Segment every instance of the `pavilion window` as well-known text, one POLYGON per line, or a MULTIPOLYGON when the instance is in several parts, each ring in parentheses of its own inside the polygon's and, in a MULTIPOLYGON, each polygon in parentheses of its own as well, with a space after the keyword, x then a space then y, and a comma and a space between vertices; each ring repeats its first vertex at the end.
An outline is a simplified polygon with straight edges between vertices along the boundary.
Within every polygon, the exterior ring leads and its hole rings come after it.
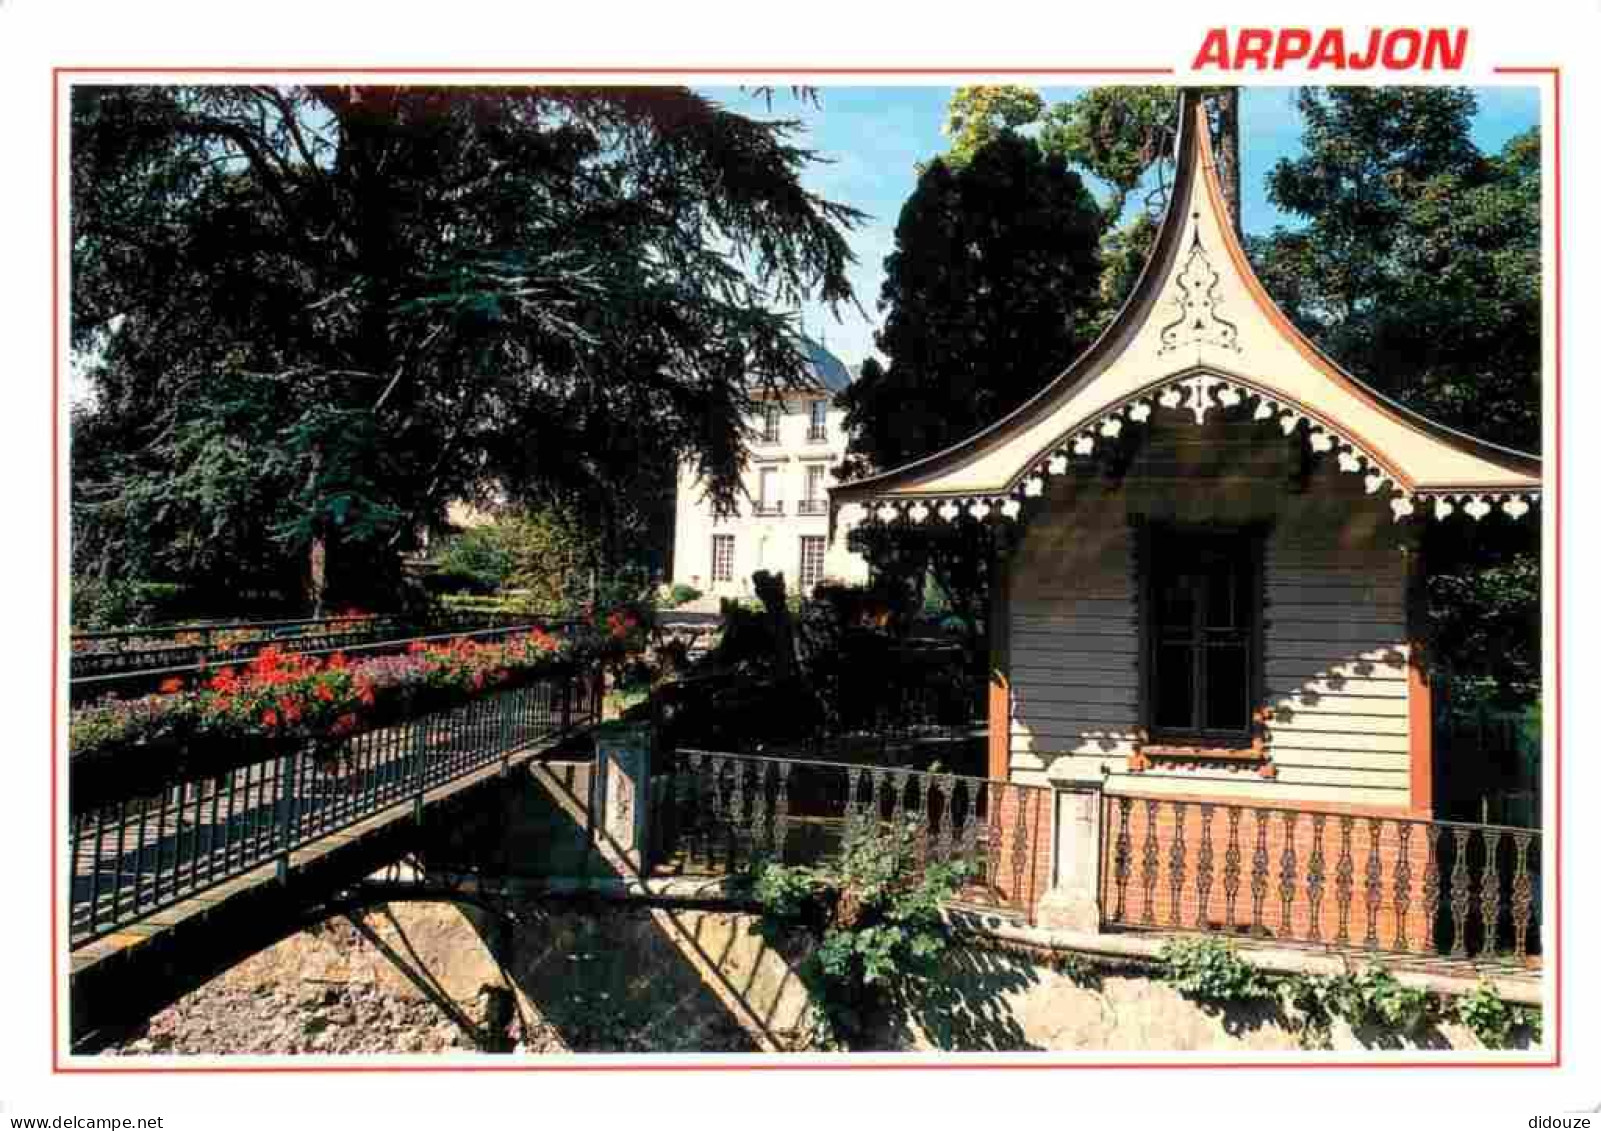
POLYGON ((1261 539, 1248 531, 1194 531, 1177 528, 1150 529, 1144 555, 1143 646, 1146 727, 1152 742, 1191 745, 1241 747, 1250 745, 1260 663, 1261 539))

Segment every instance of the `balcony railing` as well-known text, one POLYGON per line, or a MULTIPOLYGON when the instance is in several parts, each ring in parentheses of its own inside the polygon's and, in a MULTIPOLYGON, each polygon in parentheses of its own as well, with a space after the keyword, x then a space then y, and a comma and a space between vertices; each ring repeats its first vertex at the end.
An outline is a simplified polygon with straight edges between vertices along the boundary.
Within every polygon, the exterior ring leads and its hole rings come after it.
POLYGON ((818 515, 825 514, 827 510, 827 499, 803 499, 798 502, 796 513, 802 515, 818 515))
POLYGON ((782 516, 784 512, 784 506, 782 501, 772 501, 758 500, 754 508, 755 514, 759 516, 782 516))
POLYGON ((1108 923, 1138 928, 1232 933, 1248 937, 1484 961, 1504 957, 1519 963, 1540 950, 1541 833, 1535 829, 1234 804, 1120 796, 1106 798, 1102 909, 1108 923))
POLYGON ((661 870, 697 874, 735 874, 764 860, 810 864, 835 857, 850 829, 863 823, 883 829, 908 824, 913 827, 919 862, 967 861, 968 881, 959 899, 1027 913, 1049 885, 1051 789, 980 778, 846 763, 679 750, 667 774, 653 782, 655 856, 661 870))
POLYGON ((808 442, 815 443, 819 443, 826 442, 828 438, 826 427, 811 426, 808 430, 807 435, 808 442))

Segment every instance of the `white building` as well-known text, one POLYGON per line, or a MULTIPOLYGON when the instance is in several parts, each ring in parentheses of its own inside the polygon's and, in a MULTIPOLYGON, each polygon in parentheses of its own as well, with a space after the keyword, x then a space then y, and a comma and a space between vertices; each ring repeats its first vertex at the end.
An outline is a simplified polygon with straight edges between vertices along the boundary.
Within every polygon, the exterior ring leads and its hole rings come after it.
POLYGON ((732 513, 716 513, 693 466, 681 467, 677 493, 672 581, 718 597, 754 597, 751 575, 760 569, 783 574, 790 593, 809 594, 819 581, 866 582, 869 573, 864 559, 846 549, 846 528, 841 527, 829 543, 827 491, 833 484, 832 468, 843 458, 846 442, 843 411, 834 407, 832 398, 851 381, 847 368, 823 347, 809 342, 815 386, 764 400, 760 417, 752 422, 756 436, 743 480, 743 495, 732 513))

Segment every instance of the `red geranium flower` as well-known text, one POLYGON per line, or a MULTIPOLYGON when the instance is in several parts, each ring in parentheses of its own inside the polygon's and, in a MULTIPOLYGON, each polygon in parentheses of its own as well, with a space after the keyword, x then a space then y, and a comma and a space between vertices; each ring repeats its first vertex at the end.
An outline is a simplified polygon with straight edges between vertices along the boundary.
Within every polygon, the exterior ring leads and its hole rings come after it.
POLYGON ((262 721, 264 725, 270 728, 275 727, 279 724, 279 718, 278 713, 274 710, 269 708, 262 714, 262 721))

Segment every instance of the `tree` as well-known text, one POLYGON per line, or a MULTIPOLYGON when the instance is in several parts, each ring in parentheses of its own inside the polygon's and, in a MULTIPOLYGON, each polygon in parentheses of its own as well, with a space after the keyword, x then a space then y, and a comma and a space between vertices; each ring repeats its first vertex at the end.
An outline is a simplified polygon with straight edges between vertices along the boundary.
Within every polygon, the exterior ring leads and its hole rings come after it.
MULTIPOLYGON (((1305 333, 1365 381, 1433 419, 1492 441, 1530 451, 1540 448, 1541 303, 1539 134, 1534 129, 1511 139, 1498 154, 1483 154, 1470 137, 1477 101, 1463 88, 1332 88, 1301 90, 1297 103, 1307 124, 1303 156, 1279 161, 1268 178, 1270 198, 1305 222, 1252 242, 1252 253, 1267 286, 1305 333)), ((1459 701, 1488 696, 1509 703, 1526 702, 1538 693, 1540 666, 1539 527, 1496 521, 1477 526, 1430 525, 1426 542, 1433 668, 1451 677, 1459 701)))
POLYGON ((1538 131, 1512 138, 1498 155, 1483 155, 1470 136, 1477 99, 1463 88, 1307 88, 1297 98, 1306 126, 1303 155, 1278 161, 1268 179, 1272 202, 1304 221, 1297 229, 1280 228, 1251 246, 1266 284, 1304 332, 1358 376, 1421 412, 1490 440, 1533 451, 1539 449, 1540 359, 1540 172, 1538 131))
MULTIPOLYGON (((1177 92, 1171 87, 1097 86, 1070 100, 1048 107, 1038 92, 1026 87, 1008 85, 959 87, 948 104, 945 131, 953 139, 947 161, 960 167, 984 144, 1001 135, 1022 136, 1021 131, 1036 126, 1035 141, 1045 153, 1061 157, 1071 167, 1102 187, 1107 196, 1102 208, 1101 256, 1105 265, 1093 327, 1097 333, 1106 326, 1132 290, 1147 257, 1156 232, 1155 217, 1163 200, 1161 185, 1146 199, 1146 206, 1125 221, 1128 202, 1156 163, 1170 150, 1176 124, 1177 92)), ((1237 118, 1229 121, 1237 133, 1237 118)))
POLYGON ((1028 141, 1010 135, 995 138, 962 167, 951 167, 938 158, 924 170, 900 215, 879 303, 885 322, 875 341, 890 362, 885 368, 872 359, 841 397, 851 435, 847 459, 851 474, 897 465, 946 446, 1007 413, 1045 385, 1087 342, 1100 271, 1097 243, 1101 216, 1081 181, 1060 158, 1046 156, 1028 141))
POLYGON ((847 232, 860 214, 805 191, 799 174, 813 155, 793 143, 796 122, 755 122, 684 89, 281 87, 145 87, 80 87, 72 100, 73 344, 94 388, 90 404, 73 419, 74 566, 84 574, 192 581, 225 590, 248 576, 282 588, 306 583, 313 603, 341 590, 366 592, 398 575, 398 557, 420 530, 442 525, 446 503, 496 493, 514 502, 558 502, 594 519, 614 555, 649 518, 637 505, 639 482, 671 483, 678 459, 693 461, 717 498, 733 500, 743 459, 742 422, 757 393, 800 383, 808 369, 792 312, 806 296, 849 302, 847 232))
MULTIPOLYGON (((842 474, 850 479, 940 450, 1004 416, 1046 385, 1091 339, 1100 275, 1100 214, 1081 180, 1063 161, 1015 134, 1000 134, 958 166, 937 159, 924 169, 899 218, 879 305, 886 318, 876 340, 889 365, 869 359, 858 378, 840 397, 850 438, 842 474)), ((864 529, 856 544, 879 569, 892 567, 919 578, 930 566, 955 611, 972 627, 981 616, 987 558, 982 529, 976 525, 957 536, 926 536, 907 546, 864 529)))

